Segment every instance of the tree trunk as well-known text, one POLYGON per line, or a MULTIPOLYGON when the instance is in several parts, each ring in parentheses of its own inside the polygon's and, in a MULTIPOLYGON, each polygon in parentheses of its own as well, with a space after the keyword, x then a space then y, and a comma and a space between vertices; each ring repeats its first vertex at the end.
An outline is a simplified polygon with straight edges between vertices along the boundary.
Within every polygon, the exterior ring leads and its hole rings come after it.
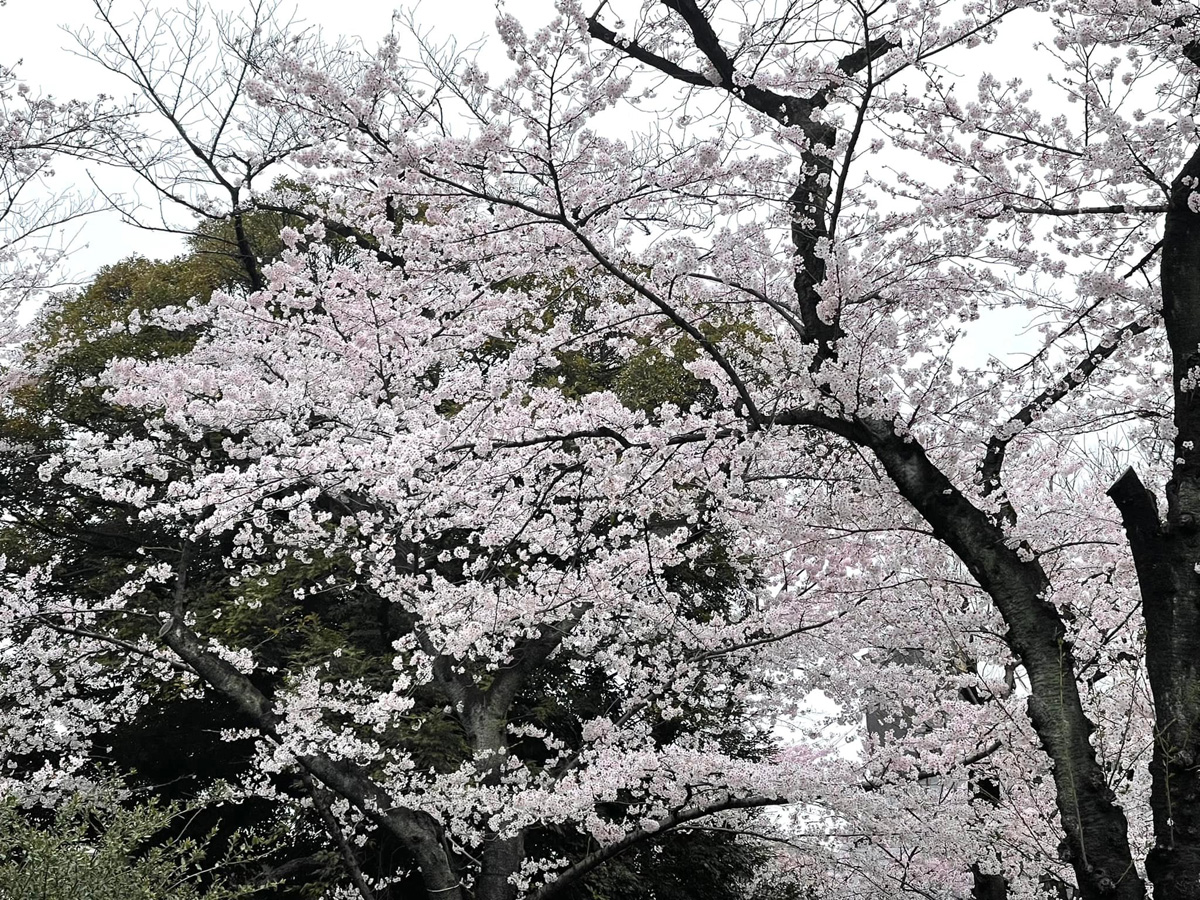
MULTIPOLYGON (((482 692, 471 685, 461 687, 463 708, 461 720, 477 759, 480 783, 494 786, 501 782, 503 764, 508 759, 507 722, 507 697, 503 697, 498 705, 496 695, 482 692)), ((475 900, 516 900, 517 889, 510 879, 520 872, 525 855, 523 833, 507 836, 488 830, 481 849, 480 870, 474 893, 475 900)))
POLYGON ((1003 530, 964 496, 932 462, 915 440, 897 435, 890 422, 862 420, 856 438, 874 452, 902 494, 932 527, 938 538, 951 548, 994 602, 1008 627, 1007 643, 1028 674, 1031 687, 1028 712, 1043 747, 1052 760, 1057 806, 1082 900, 1142 900, 1146 891, 1135 869, 1127 836, 1127 821, 1108 784, 1090 741, 1094 726, 1084 713, 1077 686, 1076 665, 1065 624, 1049 597, 1052 586, 1037 560, 1023 560, 1007 542, 1003 530))
POLYGON ((1138 574, 1146 632, 1146 663, 1155 706, 1155 740, 1150 768, 1155 845, 1146 858, 1146 871, 1157 896, 1177 900, 1200 900, 1200 578, 1196 567, 1200 560, 1200 399, 1200 231, 1200 215, 1192 211, 1188 201, 1200 185, 1200 154, 1197 150, 1174 182, 1166 220, 1161 271, 1164 318, 1173 361, 1175 423, 1177 430, 1172 478, 1167 487, 1166 523, 1160 522, 1157 501, 1130 469, 1108 491, 1122 515, 1138 574))
POLYGON ((974 864, 971 868, 973 878, 972 895, 972 900, 1008 900, 1008 881, 1003 875, 982 873, 978 864, 974 864))

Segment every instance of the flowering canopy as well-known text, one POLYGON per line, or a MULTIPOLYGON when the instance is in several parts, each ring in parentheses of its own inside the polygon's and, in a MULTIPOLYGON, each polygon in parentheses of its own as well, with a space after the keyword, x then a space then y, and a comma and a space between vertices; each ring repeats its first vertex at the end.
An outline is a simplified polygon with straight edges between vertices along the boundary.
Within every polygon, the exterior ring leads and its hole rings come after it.
POLYGON ((195 347, 165 359, 113 359, 100 381, 143 425, 119 434, 76 428, 39 469, 43 480, 70 485, 173 537, 171 547, 144 546, 119 587, 83 599, 60 559, 11 576, 2 612, 25 646, 4 645, 9 735, 45 751, 51 720, 67 727, 44 784, 55 785, 94 730, 111 727, 173 678, 232 701, 259 742, 256 790, 297 767, 340 799, 343 828, 384 828, 407 848, 431 897, 552 897, 628 847, 674 829, 717 827, 787 838, 799 881, 848 896, 1025 896, 1071 884, 1084 897, 1200 896, 1197 643, 1198 467, 1191 402, 1200 343, 1196 153, 1197 15, 1181 2, 740 5, 671 0, 594 12, 563 0, 553 22, 534 32, 508 12, 496 21, 513 69, 503 81, 421 45, 421 67, 405 62, 398 36, 355 65, 330 66, 283 42, 253 58, 252 100, 287 127, 298 175, 253 203, 291 216, 278 258, 254 269, 249 288, 128 320, 123 327, 191 330, 195 347), (248 626, 283 588, 309 607, 367 597, 382 608, 389 673, 328 658, 277 660, 248 626), (1020 80, 983 73, 966 101, 952 75, 1031 30, 1046 37, 1035 60, 1051 68, 1052 115, 1020 80), (599 674, 615 699, 562 727, 517 716, 549 672, 571 684, 599 674), (469 750, 455 766, 420 766, 403 733, 426 722, 438 696, 469 750), (972 358, 957 346, 1020 315, 1036 336, 1020 366, 972 358), (861 751, 839 754, 807 705, 821 690, 847 728, 873 722, 861 751), (582 854, 540 853, 544 831, 587 837, 582 854), (1149 493, 1126 463, 1168 483, 1165 522, 1149 493), (778 724, 788 726, 771 753, 735 747, 778 724), (98 705, 77 686, 107 679, 122 688, 98 705))

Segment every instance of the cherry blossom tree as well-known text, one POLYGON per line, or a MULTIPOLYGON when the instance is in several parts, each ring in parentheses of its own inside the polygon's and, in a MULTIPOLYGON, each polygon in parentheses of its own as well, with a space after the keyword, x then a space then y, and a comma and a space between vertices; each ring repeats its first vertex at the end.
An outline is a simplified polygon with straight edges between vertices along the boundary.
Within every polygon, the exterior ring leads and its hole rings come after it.
POLYGON ((318 65, 303 48, 254 59, 253 98, 273 120, 303 124, 287 158, 304 170, 255 203, 296 218, 280 233, 285 250, 250 285, 125 324, 200 332, 193 349, 165 360, 114 359, 99 380, 145 427, 116 436, 80 427, 40 467, 45 481, 73 485, 172 539, 139 548, 120 584, 81 588, 62 559, 9 574, 2 615, 25 645, 5 655, 8 738, 44 749, 51 722, 71 736, 39 782, 48 790, 85 765, 88 740, 175 682, 234 703, 258 749, 257 774, 238 789, 269 794, 272 774, 297 771, 317 785, 348 844, 379 828, 405 848, 431 897, 559 897, 627 849, 690 830, 765 837, 786 845, 795 880, 829 896, 1200 896, 1197 477, 1198 231, 1200 156, 1194 145, 1200 20, 1191 5, 1169 1, 731 4, 670 0, 589 9, 566 0, 538 31, 503 11, 496 22, 513 67, 505 78, 396 34, 356 66, 318 65), (277 657, 264 611, 283 588, 307 604, 379 603, 388 647, 365 670, 353 640, 323 657, 277 657), (466 748, 451 767, 422 766, 406 736, 441 711, 466 748), (609 702, 536 722, 519 711, 597 677, 609 702), (1047 87, 988 71, 1035 41, 1047 87), (980 335, 1028 341, 1020 364, 962 353, 980 335), (787 724, 770 752, 744 754, 730 743, 787 724), (629 388, 638 369, 674 379, 673 395, 629 388), (111 685, 108 703, 84 702, 84 679, 111 685), (864 738, 861 751, 837 754, 841 734, 864 738), (1164 512, 1145 483, 1166 483, 1164 512))

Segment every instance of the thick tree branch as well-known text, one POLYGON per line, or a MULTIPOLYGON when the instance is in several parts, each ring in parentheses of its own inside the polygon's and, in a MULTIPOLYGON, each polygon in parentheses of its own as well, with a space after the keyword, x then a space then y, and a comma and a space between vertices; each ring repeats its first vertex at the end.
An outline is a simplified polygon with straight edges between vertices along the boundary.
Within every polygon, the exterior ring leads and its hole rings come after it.
POLYGON ((1029 675, 1031 690, 1029 713, 1036 733, 1054 764, 1056 799, 1078 885, 1084 898, 1140 898, 1145 894, 1133 864, 1125 816, 1108 786, 1090 739, 1095 728, 1084 711, 1078 690, 1077 667, 1065 624, 1050 598, 1051 586, 1038 561, 1022 558, 1008 543, 1003 531, 988 515, 974 506, 942 473, 910 435, 898 435, 891 422, 864 420, 861 425, 866 445, 874 452, 903 496, 932 527, 939 539, 952 549, 992 599, 1008 627, 1006 641, 1029 675))
POLYGON ((898 433, 893 422, 872 419, 840 420, 816 411, 794 410, 775 417, 776 424, 804 425, 826 429, 872 451, 906 500, 930 524, 936 536, 954 552, 993 601, 1008 627, 1006 642, 1030 676, 1029 712, 1035 731, 1054 764, 1056 799, 1078 884, 1084 898, 1141 898, 1145 892, 1135 873, 1124 813, 1115 801, 1090 740, 1094 727, 1084 711, 1078 689, 1078 669, 1065 623, 1050 598, 1051 584, 1036 558, 1024 558, 1007 541, 1003 529, 956 488, 911 435, 898 433))
POLYGON ((511 705, 519 691, 530 677, 561 645, 563 641, 578 625, 594 604, 588 603, 579 603, 566 618, 539 626, 537 637, 521 641, 512 652, 513 664, 498 670, 486 694, 488 706, 494 711, 507 717, 511 705))
POLYGON ((1161 533, 1157 500, 1152 492, 1146 488, 1133 468, 1127 468, 1107 492, 1119 511, 1133 547, 1135 558, 1143 551, 1146 546, 1157 540, 1161 533))
POLYGON ((301 779, 310 794, 314 805, 329 835, 334 839, 352 882, 363 900, 377 900, 368 883, 356 855, 347 838, 330 805, 309 773, 306 771, 301 773, 301 779))
POLYGON ((1165 220, 1161 269, 1164 320, 1173 363, 1174 415, 1177 430, 1172 480, 1173 488, 1168 490, 1167 520, 1177 526, 1184 514, 1197 518, 1200 514, 1200 215, 1192 211, 1191 203, 1200 190, 1200 149, 1196 149, 1173 183, 1170 207, 1165 220))
POLYGON ((552 900, 600 865, 620 855, 633 846, 648 840, 660 837, 681 825, 724 811, 782 805, 786 803, 785 799, 760 796, 740 797, 727 796, 706 804, 678 810, 658 821, 652 829, 637 829, 617 841, 589 854, 560 873, 556 879, 528 895, 526 900, 552 900))
MULTIPOLYGON (((372 820, 395 836, 416 858, 428 890, 445 900, 462 900, 458 879, 452 872, 440 839, 440 827, 428 814, 396 805, 391 797, 356 767, 343 761, 336 761, 321 753, 295 754, 295 759, 304 770, 350 802, 372 820)), ((180 615, 175 615, 162 637, 163 641, 214 690, 234 703, 237 708, 264 736, 278 742, 281 722, 273 711, 271 701, 243 674, 226 661, 206 649, 195 634, 184 626, 180 615)))
POLYGON ((590 36, 636 60, 652 67, 666 75, 684 84, 708 87, 714 86, 711 79, 683 67, 640 46, 636 41, 621 39, 615 32, 601 24, 596 18, 588 18, 588 27, 590 36))
POLYGON ((1196 568, 1200 555, 1200 349, 1200 217, 1193 209, 1200 181, 1200 150, 1196 150, 1173 181, 1163 237, 1160 277, 1164 321, 1171 353, 1176 434, 1171 478, 1166 487, 1166 522, 1160 522, 1156 500, 1130 469, 1108 491, 1123 518, 1138 577, 1145 625, 1146 667, 1154 700, 1155 738, 1150 768, 1152 809, 1156 842, 1145 863, 1157 895, 1193 900, 1200 898, 1200 779, 1200 607, 1200 582, 1196 568))
POLYGON ((1005 204, 1002 210, 1014 213, 1058 217, 1069 217, 1085 215, 1141 214, 1161 214, 1167 212, 1168 206, 1161 204, 1142 205, 1120 204, 1104 206, 1080 207, 1055 207, 1047 203, 1043 206, 1027 207, 1005 204))

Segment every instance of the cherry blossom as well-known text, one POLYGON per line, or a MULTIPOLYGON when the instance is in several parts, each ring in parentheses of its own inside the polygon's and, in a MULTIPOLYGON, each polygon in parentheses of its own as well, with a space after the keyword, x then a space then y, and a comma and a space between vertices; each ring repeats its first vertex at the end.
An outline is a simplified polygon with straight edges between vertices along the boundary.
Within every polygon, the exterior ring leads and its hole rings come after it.
POLYGON ((1197 353, 1194 104, 1200 59, 1193 8, 1169 1, 761 6, 672 0, 588 8, 563 0, 553 21, 538 26, 502 10, 495 25, 512 67, 495 78, 416 42, 423 60, 411 62, 399 33, 370 55, 332 67, 308 45, 247 60, 253 102, 295 138, 273 152, 295 172, 252 202, 291 215, 277 260, 251 267, 250 287, 126 323, 198 333, 191 350, 165 359, 113 359, 101 379, 112 403, 137 412, 143 428, 120 436, 80 428, 41 466, 42 478, 86 491, 169 535, 97 609, 81 607, 60 562, 9 577, 3 600, 3 664, 22 700, 4 720, 7 740, 44 750, 58 721, 66 737, 43 789, 79 776, 87 743, 175 678, 234 703, 257 742, 255 773, 240 789, 271 796, 273 774, 300 771, 338 799, 336 818, 350 834, 384 828, 408 850, 431 897, 552 898, 634 844, 695 827, 757 835, 783 847, 778 868, 825 897, 1033 897, 1072 889, 1085 898, 1197 897, 1196 680, 1197 353), (395 619, 385 681, 354 675, 332 656, 278 671, 263 648, 222 639, 224 616, 255 616, 271 586, 305 566, 322 573, 288 583, 299 598, 370 596, 395 619), (573 733, 515 720, 513 709, 546 678, 599 677, 620 700, 580 718, 573 733), (404 741, 435 690, 470 750, 456 766, 425 768, 404 741), (1047 83, 990 72, 991 53, 1025 51, 1034 38, 1047 83), (585 838, 582 857, 535 853, 539 828, 585 838), (139 685, 92 709, 75 689, 82 679, 139 685), (958 345, 1019 321, 986 359, 965 358, 958 345), (678 380, 675 394, 641 390, 633 375, 644 371, 678 380), (221 582, 231 599, 214 609, 199 586, 221 582), (573 364, 612 374, 584 387, 573 364), (732 734, 770 749, 750 754, 730 747, 732 734), (1145 483, 1166 484, 1165 519, 1145 483))

